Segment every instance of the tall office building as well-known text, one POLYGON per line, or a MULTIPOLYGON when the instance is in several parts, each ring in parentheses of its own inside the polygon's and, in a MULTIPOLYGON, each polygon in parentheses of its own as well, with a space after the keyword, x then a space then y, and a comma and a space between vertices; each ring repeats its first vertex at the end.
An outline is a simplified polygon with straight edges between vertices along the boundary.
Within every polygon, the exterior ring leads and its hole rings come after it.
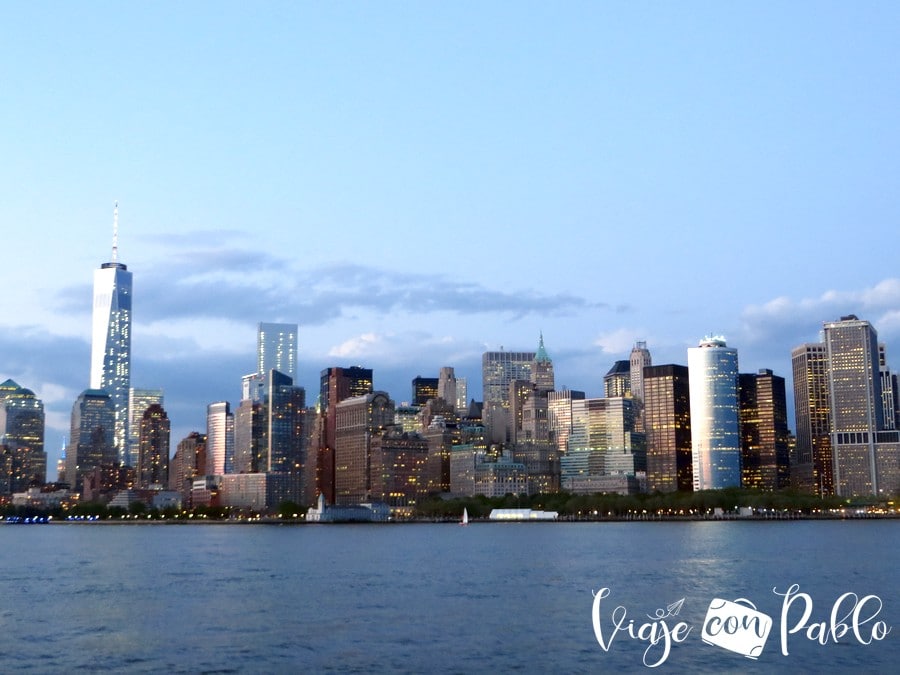
POLYGON ((723 337, 705 337, 697 347, 688 349, 692 449, 693 483, 695 491, 741 486, 741 451, 739 417, 738 358, 736 349, 727 347, 723 337))
POLYGON ((22 387, 9 378, 0 385, 0 452, 9 458, 8 474, 0 477, 0 491, 8 493, 23 492, 33 483, 42 484, 46 481, 47 458, 44 446, 45 415, 42 401, 30 390, 22 387))
POLYGON ((112 474, 118 464, 118 455, 115 444, 115 408, 110 394, 104 390, 87 389, 78 396, 72 410, 69 440, 66 450, 66 478, 74 490, 81 491, 85 476, 97 469, 110 476, 109 484, 113 483, 112 474))
POLYGON ((267 374, 274 369, 296 381, 297 375, 296 368, 298 345, 298 324, 270 323, 259 322, 258 326, 257 345, 257 373, 263 375, 267 374))
POLYGON ((216 402, 208 405, 207 417, 206 475, 222 475, 233 472, 234 452, 234 418, 228 402, 216 402))
POLYGON ((644 369, 652 365, 651 355, 646 342, 642 341, 637 341, 632 349, 630 356, 629 372, 630 378, 630 388, 632 397, 640 401, 643 400, 644 392, 644 369))
POLYGON ((373 393, 373 374, 371 369, 355 366, 346 368, 334 367, 323 370, 320 376, 320 391, 317 406, 324 411, 324 422, 321 426, 321 433, 317 434, 315 485, 315 493, 324 495, 326 503, 335 504, 335 434, 337 405, 344 400, 373 393))
POLYGON ((682 365, 669 364, 657 366, 646 366, 643 376, 643 410, 647 452, 647 490, 653 492, 692 491, 693 481, 689 369, 682 365))
POLYGON ((569 438, 568 451, 559 461, 561 469, 561 485, 563 489, 577 493, 611 492, 632 493, 639 491, 645 483, 647 463, 645 435, 634 431, 634 401, 629 398, 620 397, 572 400, 572 432, 569 438))
POLYGON ((263 403, 249 399, 243 399, 235 413, 235 452, 235 456, 233 469, 235 473, 258 473, 264 471, 268 460, 265 407, 263 403))
POLYGON ((894 430, 898 428, 897 421, 897 408, 898 404, 897 379, 887 365, 886 349, 884 344, 879 344, 878 348, 879 358, 879 373, 881 381, 883 416, 884 430, 894 430))
POLYGON ((499 403, 508 407, 509 384, 515 380, 531 381, 535 352, 517 352, 496 351, 484 353, 482 359, 483 400, 486 406, 489 403, 499 403))
POLYGON ((640 432, 644 432, 643 411, 644 385, 644 369, 652 365, 651 355, 645 341, 637 341, 632 349, 630 356, 630 366, 629 370, 631 395, 635 401, 636 407, 636 430, 640 432))
POLYGON ((394 424, 394 403, 385 392, 374 392, 370 394, 345 399, 335 406, 334 473, 335 504, 348 505, 361 503, 370 498, 371 490, 370 456, 372 438, 394 424))
POLYGON ((205 474, 206 468, 206 436, 198 432, 194 431, 179 442, 175 454, 170 461, 169 474, 169 489, 181 493, 184 505, 189 506, 193 480, 197 477, 205 474))
POLYGON ((807 343, 794 348, 792 352, 792 363, 796 432, 796 443, 791 465, 791 482, 793 488, 825 496, 834 494, 833 463, 830 429, 830 401, 827 352, 824 343, 807 343))
POLYGON ((157 403, 153 403, 145 409, 139 425, 139 450, 136 475, 137 486, 141 488, 149 488, 154 485, 167 486, 169 470, 170 424, 167 414, 161 405, 157 403))
POLYGON ((90 388, 108 391, 113 404, 115 418, 114 441, 120 463, 128 464, 128 431, 129 415, 128 410, 130 381, 132 305, 132 275, 124 264, 118 262, 118 210, 116 205, 114 212, 114 228, 111 260, 94 272, 90 388))
POLYGON ((551 359, 545 348, 542 332, 540 335, 538 348, 536 352, 532 366, 531 380, 535 387, 536 392, 540 395, 546 396, 547 393, 555 390, 555 377, 552 359, 551 359))
POLYGON ((412 380, 411 393, 411 404, 414 406, 423 406, 430 400, 438 397, 439 382, 439 378, 434 378, 418 376, 412 380))
MULTIPOLYGON (((265 405, 266 413, 267 459, 264 471, 269 472, 299 474, 303 461, 304 439, 306 428, 306 415, 305 390, 293 384, 293 379, 275 369, 268 372, 268 387, 265 405)), ((299 499, 299 494, 292 499, 299 499)))
POLYGON ((630 362, 625 360, 617 360, 604 377, 604 389, 606 398, 618 398, 627 397, 631 398, 631 383, 630 362))
POLYGON ((437 395, 447 403, 457 408, 457 381, 453 367, 441 367, 439 374, 437 395))
POLYGON ((140 441, 141 423, 144 413, 153 404, 164 406, 164 392, 160 389, 143 389, 129 388, 129 451, 126 463, 130 466, 136 467, 140 450, 140 441))
POLYGON ((511 423, 509 418, 510 408, 509 392, 511 383, 517 380, 532 382, 535 352, 517 352, 496 351, 484 353, 482 359, 483 404, 482 417, 490 439, 494 442, 508 442, 511 423))
POLYGON ((835 322, 825 322, 824 327, 824 339, 828 363, 828 375, 831 406, 831 430, 834 478, 837 494, 844 496, 877 494, 879 490, 876 463, 876 433, 884 429, 884 416, 879 365, 877 333, 868 321, 860 320, 855 315, 848 315, 835 322))
POLYGON ((770 491, 790 487, 789 442, 790 434, 787 424, 786 396, 784 378, 774 375, 771 370, 762 369, 756 374, 739 374, 742 487, 770 491))
POLYGON ((568 449, 568 443, 572 430, 573 419, 572 412, 572 405, 573 401, 585 399, 585 392, 575 391, 565 389, 561 391, 553 391, 548 393, 548 424, 550 436, 550 441, 560 455, 564 455, 568 449))

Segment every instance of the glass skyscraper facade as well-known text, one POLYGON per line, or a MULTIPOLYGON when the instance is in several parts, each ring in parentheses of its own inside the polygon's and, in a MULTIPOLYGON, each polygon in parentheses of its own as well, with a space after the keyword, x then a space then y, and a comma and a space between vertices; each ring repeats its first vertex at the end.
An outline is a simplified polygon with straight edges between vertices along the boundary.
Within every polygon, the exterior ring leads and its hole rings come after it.
POLYGON ((114 238, 111 261, 103 264, 94 272, 90 388, 105 390, 111 396, 115 416, 114 439, 120 462, 129 463, 130 459, 128 446, 130 371, 131 357, 132 294, 132 274, 117 259, 117 207, 114 218, 114 238))
POLYGON ((260 322, 258 326, 257 343, 257 374, 264 376, 274 369, 296 381, 297 376, 296 367, 298 344, 298 324, 270 323, 260 322))
POLYGON ((738 356, 736 349, 727 347, 724 337, 705 337, 697 347, 688 349, 692 453, 693 487, 695 491, 741 486, 741 460, 738 356))
POLYGON ((43 404, 31 390, 22 387, 12 380, 7 380, 0 385, 0 454, 7 455, 9 459, 8 473, 0 478, 0 491, 12 493, 26 490, 32 482, 44 483, 45 479, 47 458, 44 449, 44 433, 45 417, 43 404))
POLYGON ((81 393, 73 406, 69 440, 66 450, 66 480, 77 490, 81 490, 86 474, 96 469, 107 471, 119 462, 114 440, 115 410, 111 396, 105 390, 89 389, 81 393))

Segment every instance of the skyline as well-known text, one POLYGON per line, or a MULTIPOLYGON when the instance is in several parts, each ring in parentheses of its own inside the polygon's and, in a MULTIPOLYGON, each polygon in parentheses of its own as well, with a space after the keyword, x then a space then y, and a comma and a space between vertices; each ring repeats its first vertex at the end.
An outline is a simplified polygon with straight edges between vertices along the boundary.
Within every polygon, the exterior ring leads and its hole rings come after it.
POLYGON ((892 114, 900 100, 898 8, 887 2, 858 6, 757 3, 696 7, 516 4, 425 6, 404 3, 242 6, 236 3, 120 7, 99 3, 83 8, 40 4, 5 8, 0 37, 8 103, 0 111, 3 126, 0 212, 8 274, 17 283, 4 297, 0 375, 35 391, 47 409, 46 447, 51 474, 76 396, 89 385, 91 274, 110 257, 113 201, 120 201, 119 259, 135 275, 131 386, 164 389, 174 444, 194 429, 204 431, 206 404, 240 397, 240 377, 255 370, 255 332, 259 321, 299 324, 298 384, 314 395, 322 368, 356 365, 374 369, 375 387, 405 401, 413 378, 449 365, 469 381, 469 398, 480 398, 480 361, 485 350, 532 351, 543 333, 560 385, 601 396, 604 373, 638 341, 646 341, 655 364, 686 363, 687 350, 708 334, 722 334, 738 351, 740 372, 769 368, 791 382, 790 349, 818 339, 824 323, 852 313, 873 323, 896 368, 900 318, 895 229, 900 135, 892 114))

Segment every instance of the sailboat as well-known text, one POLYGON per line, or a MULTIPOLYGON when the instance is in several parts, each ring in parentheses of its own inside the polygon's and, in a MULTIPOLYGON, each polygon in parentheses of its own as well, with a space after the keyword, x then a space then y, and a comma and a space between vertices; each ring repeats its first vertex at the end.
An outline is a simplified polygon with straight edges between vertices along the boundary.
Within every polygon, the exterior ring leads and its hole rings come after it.
POLYGON ((464 509, 460 523, 461 526, 465 526, 468 525, 468 515, 467 510, 464 506, 464 509))

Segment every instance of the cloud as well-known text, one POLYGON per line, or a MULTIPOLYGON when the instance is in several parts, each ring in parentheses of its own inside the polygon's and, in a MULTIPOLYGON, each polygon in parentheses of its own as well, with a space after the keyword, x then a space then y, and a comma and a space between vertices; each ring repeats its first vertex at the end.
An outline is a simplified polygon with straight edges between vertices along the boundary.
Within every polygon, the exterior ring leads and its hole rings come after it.
POLYGON ((621 328, 616 330, 604 333, 597 337, 593 342, 594 345, 600 347, 603 353, 620 357, 629 355, 636 341, 646 339, 646 331, 637 330, 628 328, 621 328))
POLYGON ((382 342, 379 336, 373 333, 367 333, 349 339, 336 346, 329 350, 328 355, 333 357, 342 358, 362 358, 372 356, 373 353, 377 353, 379 346, 382 342))
POLYGON ((761 305, 750 305, 743 310, 740 319, 740 332, 743 339, 752 345, 767 342, 784 342, 792 347, 807 341, 817 341, 819 332, 824 322, 838 320, 841 316, 853 314, 871 322, 880 333, 897 335, 900 328, 900 278, 887 278, 870 287, 853 290, 828 290, 817 297, 795 300, 786 296, 775 298, 761 305))
MULTIPOLYGON (((241 248, 217 246, 205 248, 184 248, 141 269, 134 265, 135 322, 202 318, 255 323, 260 317, 289 321, 301 317, 305 326, 325 325, 359 311, 420 315, 447 312, 461 315, 498 314, 514 319, 532 316, 562 317, 597 309, 619 312, 628 311, 625 306, 613 306, 568 293, 543 293, 530 289, 496 289, 439 274, 425 274, 346 263, 335 263, 303 270, 284 257, 241 248)), ((82 314, 90 310, 91 289, 86 283, 60 289, 54 300, 56 308, 64 312, 82 314)))

